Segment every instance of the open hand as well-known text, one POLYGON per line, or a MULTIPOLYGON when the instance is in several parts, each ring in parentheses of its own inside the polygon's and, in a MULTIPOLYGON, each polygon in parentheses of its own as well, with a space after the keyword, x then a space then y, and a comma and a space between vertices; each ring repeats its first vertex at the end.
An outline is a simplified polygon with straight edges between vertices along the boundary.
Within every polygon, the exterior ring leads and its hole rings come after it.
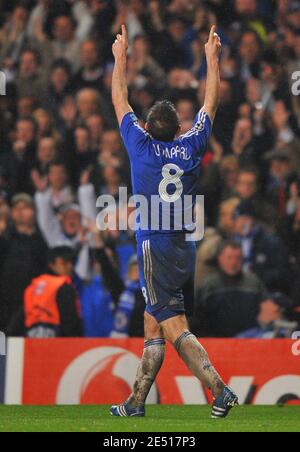
POLYGON ((88 185, 90 183, 91 175, 93 171, 93 166, 91 165, 88 167, 81 173, 80 178, 80 185, 88 185))
POLYGON ((48 176, 42 177, 36 169, 33 169, 31 173, 31 179, 33 184, 37 191, 41 192, 45 192, 47 190, 48 186, 48 176))

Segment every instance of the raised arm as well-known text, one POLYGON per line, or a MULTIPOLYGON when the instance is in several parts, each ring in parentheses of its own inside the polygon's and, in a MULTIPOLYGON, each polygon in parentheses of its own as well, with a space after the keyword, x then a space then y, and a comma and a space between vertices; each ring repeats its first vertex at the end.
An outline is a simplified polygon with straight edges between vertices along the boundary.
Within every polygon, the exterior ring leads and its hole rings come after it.
POLYGON ((211 29, 208 42, 205 46, 206 57, 207 61, 207 76, 205 97, 204 106, 203 108, 209 116, 212 122, 214 120, 217 110, 219 102, 220 92, 220 75, 219 60, 221 47, 221 42, 219 37, 216 32, 216 26, 214 25, 211 29))
POLYGON ((129 104, 128 99, 128 91, 126 75, 127 57, 128 41, 127 34, 127 30, 124 24, 122 27, 122 35, 118 34, 112 48, 113 53, 115 60, 115 64, 113 73, 112 84, 112 99, 119 125, 121 125, 122 119, 128 113, 133 111, 129 104))

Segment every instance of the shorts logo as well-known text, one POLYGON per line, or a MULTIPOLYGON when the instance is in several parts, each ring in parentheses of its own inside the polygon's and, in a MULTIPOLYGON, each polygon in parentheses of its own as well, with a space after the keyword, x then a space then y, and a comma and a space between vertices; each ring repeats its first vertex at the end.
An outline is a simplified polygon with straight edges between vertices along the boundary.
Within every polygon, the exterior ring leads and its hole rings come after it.
POLYGON ((171 299, 169 303, 167 304, 170 306, 175 306, 179 305, 179 303, 177 299, 171 299))

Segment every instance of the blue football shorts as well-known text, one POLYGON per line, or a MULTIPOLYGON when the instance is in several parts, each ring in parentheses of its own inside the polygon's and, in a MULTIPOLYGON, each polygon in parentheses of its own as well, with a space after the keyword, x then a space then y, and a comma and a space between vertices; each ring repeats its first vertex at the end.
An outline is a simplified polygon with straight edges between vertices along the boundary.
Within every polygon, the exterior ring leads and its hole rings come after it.
POLYGON ((138 237, 138 261, 141 287, 146 301, 146 311, 151 315, 160 323, 171 318, 184 314, 191 316, 193 312, 194 298, 194 285, 196 254, 196 247, 195 243, 186 241, 185 234, 165 234, 156 234, 145 237, 138 237))

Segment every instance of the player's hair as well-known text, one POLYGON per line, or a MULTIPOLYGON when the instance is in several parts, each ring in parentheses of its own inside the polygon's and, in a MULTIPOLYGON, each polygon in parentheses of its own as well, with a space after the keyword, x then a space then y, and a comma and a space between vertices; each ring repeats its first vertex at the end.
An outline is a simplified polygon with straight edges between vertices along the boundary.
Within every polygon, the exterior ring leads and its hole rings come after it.
POLYGON ((155 104, 150 111, 147 118, 148 131, 153 138, 160 141, 169 142, 173 140, 180 126, 178 115, 174 104, 168 101, 160 101, 155 103, 155 104))

